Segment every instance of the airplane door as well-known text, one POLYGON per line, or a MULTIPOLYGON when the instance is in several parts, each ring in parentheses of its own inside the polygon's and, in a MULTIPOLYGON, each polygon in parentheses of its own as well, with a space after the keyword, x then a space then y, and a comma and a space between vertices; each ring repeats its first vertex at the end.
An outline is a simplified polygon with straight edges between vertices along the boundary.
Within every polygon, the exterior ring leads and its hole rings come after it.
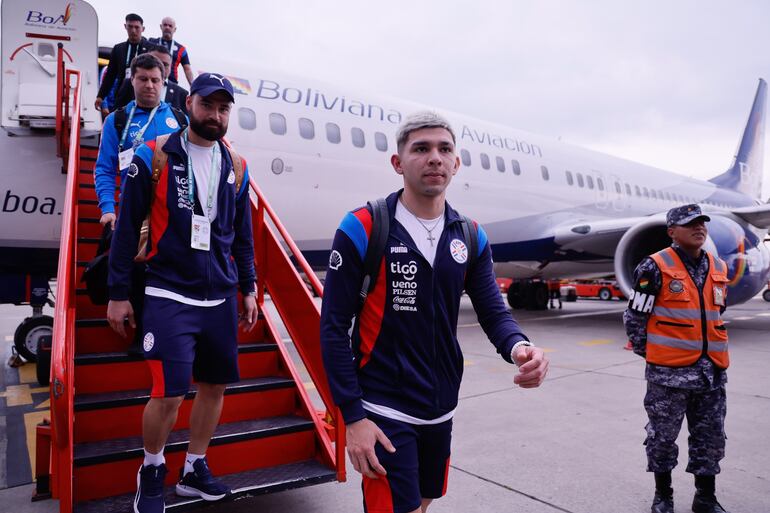
POLYGON ((63 57, 67 68, 81 70, 83 99, 82 111, 86 130, 99 130, 101 126, 101 117, 92 104, 98 89, 97 61, 98 57, 98 24, 96 12, 89 4, 81 0, 3 0, 1 8, 2 37, 0 42, 2 59, 0 72, 2 92, 0 99, 0 126, 15 135, 30 135, 30 131, 51 130, 55 129, 57 60, 59 43, 63 48, 63 57))

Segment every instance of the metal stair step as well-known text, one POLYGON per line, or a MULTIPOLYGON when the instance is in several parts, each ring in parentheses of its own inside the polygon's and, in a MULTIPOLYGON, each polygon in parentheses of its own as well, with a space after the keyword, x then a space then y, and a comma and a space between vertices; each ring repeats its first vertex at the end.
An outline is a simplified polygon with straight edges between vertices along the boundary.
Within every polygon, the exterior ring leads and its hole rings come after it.
MULTIPOLYGON (((314 424, 312 420, 294 416, 280 416, 227 423, 218 425, 209 445, 214 446, 259 438, 265 438, 290 433, 313 430, 314 424)), ((143 445, 141 436, 75 444, 74 451, 74 467, 80 467, 143 457, 143 445)), ((189 429, 175 430, 170 434, 164 452, 168 453, 185 451, 189 442, 189 429)))
MULTIPOLYGON (((334 471, 315 460, 307 460, 273 467, 261 468, 239 473, 219 476, 222 482, 232 488, 234 494, 226 500, 238 499, 334 481, 336 477, 334 471)), ((134 493, 98 500, 76 503, 74 509, 75 513, 98 513, 132 511, 134 493)), ((165 495, 166 511, 183 511, 214 504, 200 499, 176 496, 173 487, 166 486, 165 495)))
MULTIPOLYGON (((114 408, 140 404, 144 404, 150 399, 150 389, 142 389, 108 393, 75 395, 74 412, 114 408)), ((281 377, 259 377, 257 378, 247 379, 228 385, 225 391, 225 395, 253 392, 253 391, 270 390, 282 388, 292 388, 296 385, 292 379, 281 377)), ((190 391, 186 394, 185 399, 192 399, 196 393, 194 384, 190 391)))

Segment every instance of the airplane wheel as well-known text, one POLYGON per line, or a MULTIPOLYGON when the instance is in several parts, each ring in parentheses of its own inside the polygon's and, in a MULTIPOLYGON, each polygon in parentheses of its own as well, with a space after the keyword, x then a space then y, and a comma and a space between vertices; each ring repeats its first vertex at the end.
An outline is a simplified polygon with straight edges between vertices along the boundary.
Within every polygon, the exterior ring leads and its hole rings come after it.
POLYGON ((608 301, 612 299, 612 295, 611 291, 607 288, 604 287, 599 290, 598 297, 602 300, 608 301))
POLYGON ((770 290, 765 290, 762 295, 763 299, 766 301, 770 302, 770 290))
POLYGON ((524 307, 523 293, 522 288, 522 284, 518 282, 514 282, 510 284, 507 293, 507 299, 509 306, 513 309, 520 309, 524 307))
POLYGON ((49 386, 50 381, 52 338, 49 336, 43 336, 38 339, 38 342, 36 368, 36 372, 38 383, 42 386, 49 386))
POLYGON ((17 328, 14 335, 14 344, 18 353, 29 362, 35 362, 39 339, 45 336, 52 337, 53 317, 42 315, 44 316, 29 317, 24 320, 17 328))
POLYGON ((528 302, 527 309, 532 310, 543 310, 547 309, 549 294, 547 284, 543 282, 536 283, 531 283, 530 286, 531 294, 528 302))

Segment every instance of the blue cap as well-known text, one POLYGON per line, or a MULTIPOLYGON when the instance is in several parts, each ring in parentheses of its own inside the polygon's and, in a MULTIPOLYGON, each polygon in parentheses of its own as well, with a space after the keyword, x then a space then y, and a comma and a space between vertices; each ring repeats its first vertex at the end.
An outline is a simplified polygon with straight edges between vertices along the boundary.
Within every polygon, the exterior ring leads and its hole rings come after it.
POLYGON ((191 85, 190 95, 197 94, 203 97, 206 97, 218 91, 223 91, 227 93, 233 103, 235 102, 234 97, 234 90, 230 81, 223 75, 212 73, 202 73, 197 76, 191 85))
POLYGON ((711 220, 709 216, 703 214, 699 205, 695 204, 689 204, 670 209, 667 214, 667 228, 675 225, 682 226, 687 224, 699 218, 709 222, 711 220))

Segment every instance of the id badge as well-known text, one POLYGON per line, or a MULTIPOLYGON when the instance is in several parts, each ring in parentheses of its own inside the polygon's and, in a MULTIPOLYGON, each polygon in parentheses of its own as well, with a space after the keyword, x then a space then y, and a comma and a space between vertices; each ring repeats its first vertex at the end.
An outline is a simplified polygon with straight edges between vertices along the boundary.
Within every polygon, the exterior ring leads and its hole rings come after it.
POLYGON ((725 306, 725 289, 720 286, 714 286, 713 288, 714 304, 717 306, 725 306))
POLYGON ((192 217, 191 242, 191 248, 206 251, 210 251, 210 220, 205 216, 201 216, 193 214, 192 217))
POLYGON ((119 170, 127 169, 131 163, 134 155, 134 148, 126 150, 119 153, 119 170))

